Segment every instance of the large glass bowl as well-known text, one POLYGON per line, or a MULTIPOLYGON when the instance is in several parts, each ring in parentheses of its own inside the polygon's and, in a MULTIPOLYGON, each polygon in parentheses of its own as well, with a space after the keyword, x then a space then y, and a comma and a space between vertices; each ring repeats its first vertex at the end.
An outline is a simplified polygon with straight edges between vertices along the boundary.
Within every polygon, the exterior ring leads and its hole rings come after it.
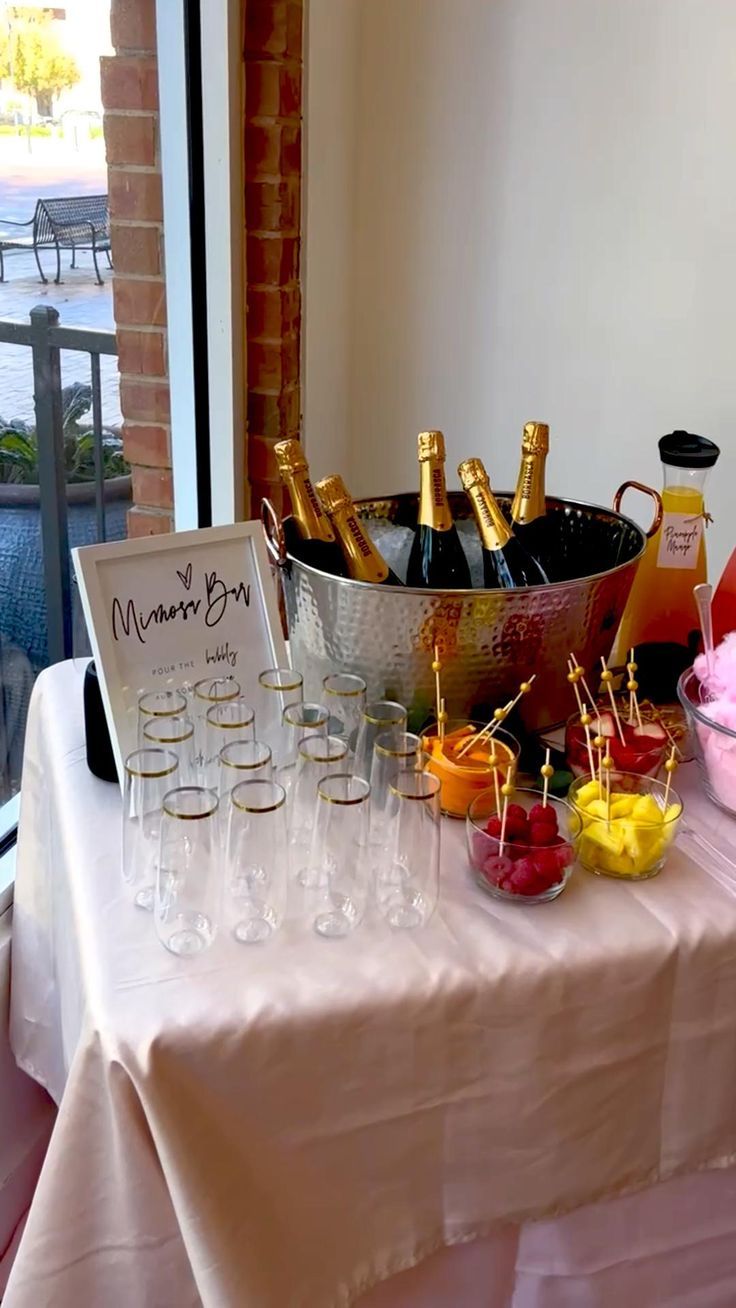
POLYGON ((631 880, 647 879, 659 874, 679 827, 683 806, 680 797, 671 787, 665 804, 666 784, 655 779, 632 773, 620 773, 611 790, 610 820, 603 786, 588 777, 576 779, 570 787, 568 801, 582 819, 582 830, 578 847, 578 861, 587 870, 598 875, 631 880))
POLYGON ((528 816, 541 817, 542 796, 539 791, 521 788, 515 791, 509 802, 506 831, 502 850, 499 833, 500 817, 497 807, 495 788, 480 793, 469 805, 466 818, 466 837, 469 860, 477 883, 484 891, 499 899, 514 903, 537 904, 556 898, 565 887, 575 860, 576 848, 582 825, 579 817, 566 802, 549 796, 546 807, 554 816, 556 830, 544 830, 545 819, 531 823, 528 816))
POLYGON ((682 673, 677 686, 678 697, 685 711, 695 752, 695 757, 706 794, 719 808, 736 817, 736 732, 713 721, 707 714, 707 703, 700 698, 701 685, 691 666, 682 673))

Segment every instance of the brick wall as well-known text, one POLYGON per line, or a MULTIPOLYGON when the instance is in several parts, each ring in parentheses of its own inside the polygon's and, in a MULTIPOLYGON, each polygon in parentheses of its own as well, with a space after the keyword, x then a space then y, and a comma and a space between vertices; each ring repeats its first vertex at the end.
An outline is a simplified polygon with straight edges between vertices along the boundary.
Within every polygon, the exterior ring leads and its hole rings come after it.
POLYGON ((245 0, 244 45, 245 75, 245 219, 246 223, 248 476, 250 483, 252 512, 258 515, 261 496, 267 494, 280 505, 281 492, 272 449, 277 440, 299 435, 300 419, 299 371, 301 300, 299 277, 301 157, 302 42, 303 0, 245 0))
MULTIPOLYGON (((299 378, 301 297, 299 281, 303 0, 243 0, 245 99, 245 190, 248 471, 252 512, 257 514, 263 493, 281 504, 281 492, 273 455, 275 441, 300 434, 299 378)), ((111 27, 115 56, 101 60, 108 169, 114 278, 113 291, 118 341, 125 451, 133 469, 134 506, 129 515, 129 533, 133 535, 160 533, 172 529, 172 496, 161 183, 158 135, 155 0, 112 0, 111 27)))
POLYGON ((101 60, 102 90, 114 272, 113 285, 114 309, 117 333, 125 454, 132 466, 134 508, 127 515, 130 536, 164 533, 173 527, 173 502, 170 445, 169 404, 166 357, 166 317, 162 207, 159 142, 155 21, 155 0, 111 0, 111 34, 115 55, 101 60))

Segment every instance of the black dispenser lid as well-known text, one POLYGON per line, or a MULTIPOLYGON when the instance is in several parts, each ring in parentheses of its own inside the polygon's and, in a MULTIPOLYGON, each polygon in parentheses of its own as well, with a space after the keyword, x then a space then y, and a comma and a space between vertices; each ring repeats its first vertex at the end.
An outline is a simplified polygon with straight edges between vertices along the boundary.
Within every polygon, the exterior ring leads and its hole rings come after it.
POLYGON ((706 438, 680 430, 676 430, 660 439, 658 443, 662 462, 667 465, 682 468, 703 469, 712 467, 719 457, 720 449, 716 444, 706 438))

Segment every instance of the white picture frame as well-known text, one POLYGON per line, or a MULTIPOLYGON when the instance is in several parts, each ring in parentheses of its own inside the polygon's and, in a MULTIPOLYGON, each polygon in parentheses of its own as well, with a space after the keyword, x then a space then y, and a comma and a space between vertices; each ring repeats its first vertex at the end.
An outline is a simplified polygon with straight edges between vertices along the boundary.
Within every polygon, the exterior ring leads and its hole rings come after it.
POLYGON ((72 555, 92 651, 96 665, 119 779, 122 785, 125 758, 137 745, 138 698, 144 691, 189 686, 204 676, 234 676, 258 714, 258 674, 267 668, 289 666, 276 593, 260 522, 250 521, 233 525, 159 535, 75 548, 72 555))

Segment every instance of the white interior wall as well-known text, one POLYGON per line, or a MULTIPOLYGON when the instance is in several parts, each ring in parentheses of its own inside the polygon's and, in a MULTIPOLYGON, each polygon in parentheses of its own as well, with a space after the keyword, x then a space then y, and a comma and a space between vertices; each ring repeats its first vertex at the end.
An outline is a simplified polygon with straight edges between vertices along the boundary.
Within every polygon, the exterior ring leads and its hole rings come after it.
POLYGON ((532 417, 550 422, 553 448, 547 468, 550 491, 608 503, 618 482, 632 477, 659 484, 656 437, 677 426, 699 431, 723 446, 720 474, 711 481, 710 506, 716 521, 708 536, 714 572, 735 538, 727 517, 736 457, 733 285, 736 279, 736 5, 730 0, 449 0, 309 0, 305 276, 305 436, 317 472, 341 466, 357 495, 412 487, 415 482, 415 433, 432 425, 445 430, 451 468, 466 454, 480 453, 500 489, 514 484, 522 424, 532 417))

